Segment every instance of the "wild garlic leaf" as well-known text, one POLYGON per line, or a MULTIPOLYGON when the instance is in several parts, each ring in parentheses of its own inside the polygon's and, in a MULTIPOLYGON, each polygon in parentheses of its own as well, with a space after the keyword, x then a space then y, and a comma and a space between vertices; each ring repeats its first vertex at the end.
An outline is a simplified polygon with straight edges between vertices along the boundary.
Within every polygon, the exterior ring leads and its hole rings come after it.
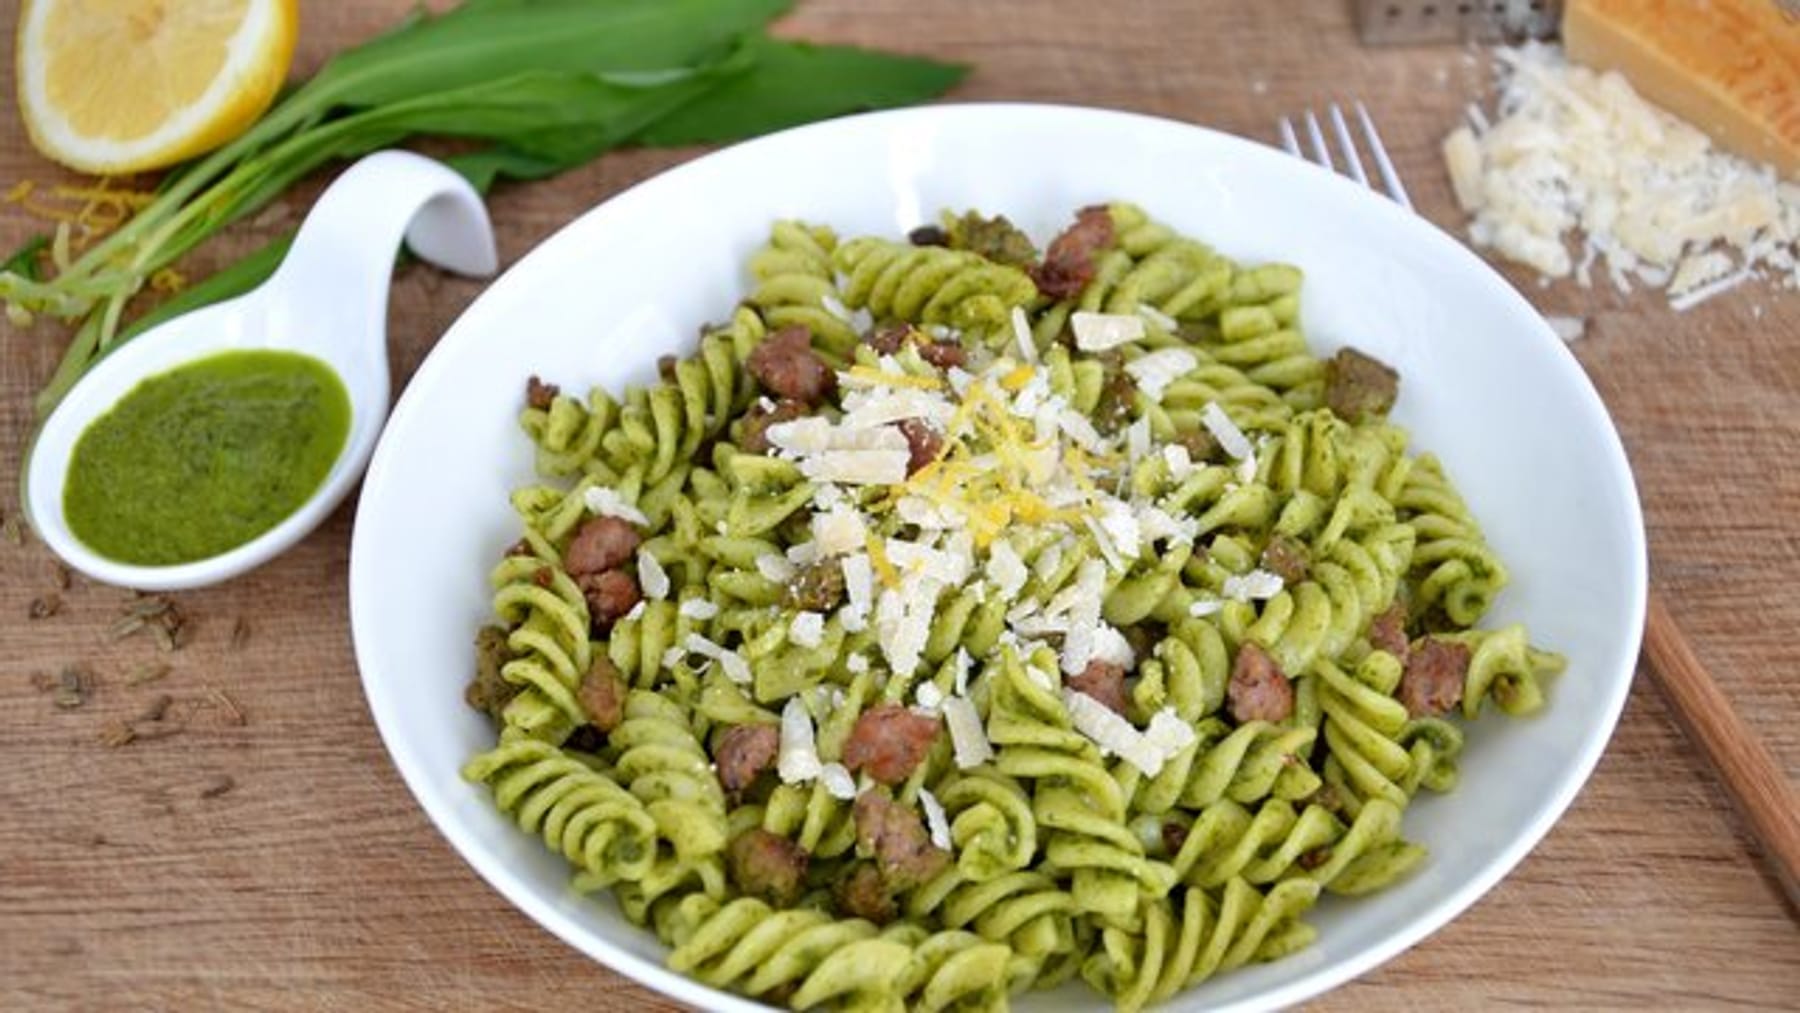
POLYGON ((633 138, 634 143, 647 146, 670 146, 731 141, 818 120, 855 112, 914 104, 934 98, 960 81, 969 69, 965 66, 844 46, 830 46, 761 37, 752 42, 756 63, 745 76, 657 121, 633 138))

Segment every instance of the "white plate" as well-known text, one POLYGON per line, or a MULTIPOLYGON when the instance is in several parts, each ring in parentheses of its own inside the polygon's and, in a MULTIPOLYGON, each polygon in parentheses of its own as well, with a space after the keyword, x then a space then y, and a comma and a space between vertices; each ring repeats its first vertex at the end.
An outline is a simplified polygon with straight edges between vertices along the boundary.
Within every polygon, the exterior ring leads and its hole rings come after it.
MULTIPOLYGON (((1242 261, 1283 260, 1305 269, 1304 326, 1318 349, 1351 342, 1399 368, 1404 382, 1395 418, 1442 458, 1514 575, 1489 622, 1527 621, 1535 641, 1566 653, 1570 670, 1548 686, 1549 707, 1526 721, 1491 714, 1470 729, 1461 785, 1452 795, 1422 797, 1407 811, 1406 832, 1432 851, 1420 872, 1371 898, 1325 901, 1309 916, 1319 941, 1290 958, 1225 974, 1177 997, 1170 1009, 1259 1009, 1295 1003, 1371 969, 1449 921, 1513 868, 1567 807, 1603 750, 1626 695, 1641 635, 1647 574, 1642 520, 1629 467, 1604 407, 1574 359, 1524 299, 1467 249, 1415 216, 1350 182, 1258 144, 1176 122, 1112 112, 1045 106, 963 105, 866 115, 789 131, 692 161, 605 202, 551 237, 492 286, 449 331, 410 382, 376 451, 363 489, 352 548, 351 591, 354 641, 373 715, 398 768, 430 818, 483 877, 532 918, 581 951, 655 988, 707 1010, 758 1008, 662 969, 663 947, 602 900, 573 894, 567 864, 496 811, 484 789, 459 779, 460 765, 493 742, 492 728, 462 702, 475 631, 491 616, 486 572, 518 533, 507 492, 532 479, 530 445, 516 425, 526 376, 535 373, 573 390, 651 380, 658 355, 691 350, 700 324, 724 318, 746 290, 745 259, 780 216, 897 236, 946 207, 1006 213, 1042 243, 1082 205, 1123 198, 1242 261)), ((1080 988, 1022 1002, 1030 1009, 1110 1009, 1110 1003, 1080 988)))

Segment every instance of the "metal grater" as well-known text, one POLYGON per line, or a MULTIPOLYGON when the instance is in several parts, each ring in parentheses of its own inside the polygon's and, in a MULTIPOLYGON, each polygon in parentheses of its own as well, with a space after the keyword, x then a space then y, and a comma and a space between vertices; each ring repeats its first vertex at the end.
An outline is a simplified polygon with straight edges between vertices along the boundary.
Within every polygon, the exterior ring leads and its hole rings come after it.
POLYGON ((1364 44, 1423 44, 1452 42, 1515 43, 1530 38, 1549 38, 1558 33, 1563 0, 1383 0, 1356 0, 1360 35, 1364 44))

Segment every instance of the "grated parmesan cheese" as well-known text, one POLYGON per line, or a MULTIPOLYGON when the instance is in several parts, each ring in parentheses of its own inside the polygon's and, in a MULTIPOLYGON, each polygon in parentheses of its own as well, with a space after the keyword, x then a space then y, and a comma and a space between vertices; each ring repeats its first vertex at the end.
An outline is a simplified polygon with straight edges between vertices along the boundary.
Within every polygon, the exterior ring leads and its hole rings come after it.
POLYGON ((1141 316, 1134 314, 1113 314, 1078 311, 1070 315, 1069 322, 1074 335, 1076 346, 1079 350, 1093 352, 1108 350, 1143 338, 1145 334, 1145 321, 1141 316))
POLYGON ((1117 755, 1149 777, 1157 776, 1166 761, 1161 750, 1145 740, 1145 736, 1120 715, 1086 694, 1064 688, 1063 699, 1073 727, 1096 744, 1104 755, 1117 755))
POLYGON ((793 784, 809 781, 819 776, 822 771, 812 719, 798 695, 789 698, 782 712, 777 759, 777 773, 783 783, 793 784))
POLYGON ((1585 321, 1579 317, 1551 315, 1545 317, 1546 322, 1557 335, 1561 339, 1565 342, 1572 342, 1581 338, 1585 331, 1585 321))
POLYGON ((800 469, 806 477, 815 481, 824 481, 858 485, 894 485, 905 481, 910 454, 908 450, 830 450, 802 459, 800 469))
POLYGON ((640 549, 637 554, 637 570, 639 587, 647 598, 654 600, 666 599, 670 590, 670 580, 666 571, 651 552, 640 549))
POLYGON ((959 695, 945 699, 942 709, 944 720, 951 737, 955 762, 959 769, 967 769, 991 760, 995 754, 974 706, 966 697, 959 695))
POLYGON ((855 551, 867 543, 867 527, 861 514, 853 508, 840 504, 824 512, 814 514, 811 520, 811 529, 817 553, 821 556, 836 556, 855 551))
POLYGON ((1025 310, 1021 307, 1017 306, 1012 308, 1011 319, 1015 340, 1022 359, 1028 363, 1036 363, 1038 359, 1036 346, 1025 310))
POLYGON ((716 617, 719 613, 720 609, 717 604, 703 597, 692 597, 682 602, 677 612, 680 616, 701 621, 709 620, 716 617))
POLYGON ((1232 458, 1240 460, 1251 458, 1255 452, 1248 438, 1216 402, 1208 402, 1202 411, 1201 421, 1222 447, 1232 458))
POLYGON ((1124 368, 1140 390, 1152 401, 1160 403, 1167 387, 1173 382, 1198 367, 1198 359, 1190 350, 1178 348, 1171 348, 1153 352, 1127 363, 1124 368))
POLYGON ((1226 598, 1239 601, 1247 601, 1255 599, 1269 599, 1280 593, 1283 587, 1283 580, 1278 574, 1259 568, 1242 575, 1227 576, 1223 582, 1221 592, 1226 598))
POLYGON ((1016 597, 1030 577, 1030 572, 1010 542, 1003 538, 994 542, 989 548, 989 554, 984 574, 994 583, 1002 598, 1009 599, 1016 597))
POLYGON ((818 779, 832 797, 842 801, 853 801, 857 794, 857 787, 854 778, 844 765, 836 761, 821 764, 818 779))
POLYGON ((1777 276, 1787 288, 1800 287, 1800 185, 1782 180, 1772 166, 1755 164, 1716 148, 1703 133, 1639 96, 1623 76, 1569 63, 1558 46, 1535 44, 1496 51, 1500 93, 1494 121, 1464 124, 1444 139, 1443 153, 1458 202, 1471 217, 1471 241, 1553 278, 1574 274, 1579 284, 1589 285, 1588 265, 1598 256, 1615 287, 1627 292, 1634 282, 1667 290, 1676 309, 1683 309, 1764 273, 1777 276), (1579 235, 1579 263, 1570 251, 1570 237, 1579 235), (1729 275, 1732 283, 1714 287, 1714 281, 1729 275))
POLYGON ((847 603, 844 610, 843 628, 849 632, 859 632, 864 629, 873 603, 873 572, 870 556, 865 552, 850 555, 843 558, 841 566, 844 575, 847 603))
POLYGON ((1178 321, 1154 306, 1144 302, 1138 306, 1136 312, 1149 323, 1173 335, 1179 328, 1178 321))
POLYGON ((1163 447, 1163 457, 1168 470, 1170 479, 1176 482, 1182 482, 1200 469, 1194 464, 1186 447, 1179 444, 1168 444, 1163 447))
POLYGON ((1224 603, 1217 599, 1196 599, 1190 603, 1188 611, 1189 615, 1196 618, 1205 617, 1219 613, 1222 609, 1224 603))
POLYGON ((1061 657, 1062 671, 1073 676, 1084 671, 1092 657, 1096 632, 1100 622, 1101 602, 1105 588, 1106 567, 1100 560, 1088 559, 1081 563, 1074 583, 1068 590, 1073 592, 1069 613, 1069 629, 1065 635, 1061 657))
POLYGON ((937 847, 946 851, 950 850, 952 846, 951 830, 944 807, 929 789, 920 788, 919 798, 923 808, 932 843, 937 847))
POLYGON ((920 684, 915 691, 915 699, 918 707, 926 711, 935 713, 944 702, 944 695, 933 682, 928 681, 920 684))
POLYGON ((622 618, 626 621, 635 621, 641 619, 647 609, 647 602, 641 598, 622 618))
POLYGON ((1096 629, 1092 655, 1092 659, 1121 667, 1129 671, 1136 667, 1136 656, 1129 642, 1121 632, 1111 625, 1103 623, 1096 629))
POLYGON ((728 680, 742 684, 749 683, 752 679, 752 674, 745 659, 735 651, 729 651, 700 634, 690 633, 683 643, 687 651, 717 661, 728 680))
POLYGON ((789 640, 796 645, 807 648, 818 647, 822 641, 824 625, 824 617, 820 613, 809 611, 802 611, 796 614, 790 625, 789 640))
POLYGON ((826 293, 820 297, 821 306, 826 312, 845 323, 851 323, 853 319, 851 312, 843 303, 832 294, 826 293))
POLYGON ((1165 707, 1156 713, 1143 733, 1146 743, 1160 752, 1166 763, 1183 749, 1197 741, 1197 737, 1191 725, 1180 718, 1172 707, 1165 707))
POLYGON ((628 502, 614 489, 596 486, 588 488, 584 494, 585 504, 590 512, 596 515, 614 517, 641 526, 648 526, 649 522, 646 516, 634 506, 628 502))
POLYGON ((776 553, 765 553, 756 557, 755 564, 758 573, 765 579, 777 584, 784 584, 793 579, 797 571, 796 565, 784 556, 776 553))

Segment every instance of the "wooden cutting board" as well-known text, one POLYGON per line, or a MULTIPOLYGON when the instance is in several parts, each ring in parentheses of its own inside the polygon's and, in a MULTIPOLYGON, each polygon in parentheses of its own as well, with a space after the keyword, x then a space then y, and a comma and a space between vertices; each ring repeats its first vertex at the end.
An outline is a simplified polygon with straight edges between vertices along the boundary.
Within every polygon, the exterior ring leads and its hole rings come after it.
MULTIPOLYGON (((671 1005, 573 951, 528 921, 473 875, 423 818, 386 758, 361 697, 348 637, 345 590, 350 506, 290 554, 226 587, 180 595, 189 642, 166 656, 146 634, 103 643, 123 593, 78 581, 60 591, 42 547, 0 541, 0 914, 0 1008, 651 1008, 671 1005), (110 749, 99 741, 107 721, 135 717, 164 693, 189 722, 180 736, 110 749), (82 707, 62 711, 32 677, 86 665, 98 681, 82 707), (145 662, 172 666, 160 681, 129 686, 127 673, 145 662), (30 621, 32 602, 55 591, 61 610, 30 621)), ((1585 1007, 1779 1007, 1800 1004, 1800 935, 1708 772, 1672 725, 1664 704, 1640 679, 1611 747, 1571 812, 1507 880, 1451 926, 1374 973, 1318 1002, 1323 1009, 1437 1009, 1510 1003, 1585 1007)), ((1676 315, 1657 296, 1551 286, 1512 276, 1543 310, 1588 318, 1588 335, 1575 348, 1615 416, 1636 467, 1651 533, 1653 572, 1705 662, 1791 775, 1800 759, 1800 431, 1800 295, 1760 285, 1676 315)), ((1154 112, 1271 140, 1276 116, 1337 98, 1362 97, 1374 111, 1420 209, 1447 229, 1460 227, 1435 148, 1487 76, 1476 51, 1359 49, 1344 1, 970 3, 965 0, 812 0, 787 21, 790 34, 897 48, 967 61, 978 69, 953 98, 1070 102, 1154 112)), ((582 210, 694 152, 620 154, 552 182, 505 189, 491 203, 507 263, 582 210)), ((17 511, 13 481, 31 423, 30 398, 55 364, 63 335, 54 326, 0 327, 0 509, 17 511)), ((400 272, 389 317, 399 383, 481 286, 411 265, 400 272)), ((307 5, 296 74, 404 16, 413 0, 307 5)), ((298 220, 317 183, 194 255, 196 277, 298 220)), ((0 192, 17 179, 59 180, 10 115, 0 119, 0 192)), ((0 249, 10 249, 37 226, 20 208, 0 206, 0 249)), ((18 0, 0 0, 0 22, 12 27, 18 0)))

